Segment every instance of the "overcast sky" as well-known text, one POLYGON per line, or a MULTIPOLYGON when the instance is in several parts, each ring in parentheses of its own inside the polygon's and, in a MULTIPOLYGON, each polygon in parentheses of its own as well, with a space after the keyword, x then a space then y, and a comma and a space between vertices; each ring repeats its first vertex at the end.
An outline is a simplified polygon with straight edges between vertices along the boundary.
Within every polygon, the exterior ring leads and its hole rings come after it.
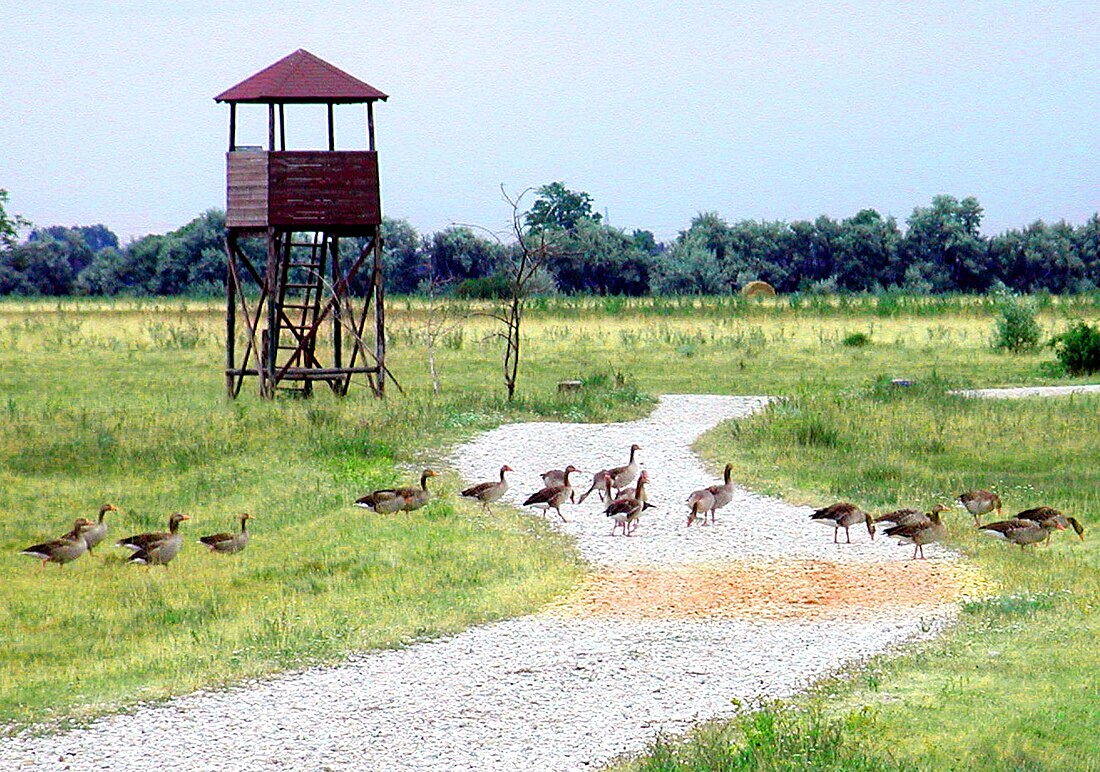
MULTIPOLYGON (((1040 219, 1081 223, 1100 208, 1100 2, 729 2, 490 0, 468 3, 191 1, 46 3, 4 3, 0 79, 0 186, 10 191, 9 210, 42 225, 105 224, 125 239, 175 229, 209 207, 224 207, 228 108, 211 97, 302 47, 391 95, 375 109, 384 212, 429 233, 457 222, 500 228, 509 218, 498 186, 514 191, 559 180, 590 195, 617 227, 650 229, 661 239, 673 238, 699 211, 716 211, 728 220, 844 218, 867 206, 903 219, 938 193, 977 197, 985 209, 984 232, 995 233, 1040 219)), ((321 146, 324 107, 288 109, 288 144, 292 148, 321 146)), ((340 108, 337 146, 363 146, 363 107, 340 108)), ((252 107, 239 142, 259 144, 266 140, 264 109, 252 107)))

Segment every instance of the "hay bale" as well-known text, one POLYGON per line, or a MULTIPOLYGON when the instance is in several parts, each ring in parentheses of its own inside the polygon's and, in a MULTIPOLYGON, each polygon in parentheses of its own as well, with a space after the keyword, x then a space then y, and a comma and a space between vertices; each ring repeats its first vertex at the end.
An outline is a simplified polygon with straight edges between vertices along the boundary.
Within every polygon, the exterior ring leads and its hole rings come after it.
POLYGON ((755 280, 743 286, 741 290, 741 294, 746 297, 773 297, 777 295, 776 290, 768 283, 763 281, 755 280))

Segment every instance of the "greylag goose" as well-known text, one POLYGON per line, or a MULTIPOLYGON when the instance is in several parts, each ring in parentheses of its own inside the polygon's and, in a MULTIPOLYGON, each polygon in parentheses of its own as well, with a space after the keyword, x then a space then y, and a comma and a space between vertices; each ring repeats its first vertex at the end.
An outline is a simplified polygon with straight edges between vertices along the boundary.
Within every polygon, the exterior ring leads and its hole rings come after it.
POLYGON ((834 543, 838 543, 839 528, 845 528, 847 543, 851 543, 849 528, 861 522, 865 523, 869 534, 873 541, 875 534, 875 528, 872 517, 851 503, 841 502, 816 510, 810 517, 812 521, 821 523, 834 528, 834 543))
POLYGON ((887 535, 897 539, 901 544, 914 544, 913 560, 917 558, 919 552, 920 559, 924 559, 923 546, 943 539, 946 534, 946 529, 941 520, 941 512, 948 508, 937 505, 925 517, 925 521, 917 521, 904 524, 897 524, 884 530, 887 535))
MULTIPOLYGON (((1034 521, 1040 523, 1051 520, 1062 526, 1061 531, 1071 526, 1079 539, 1084 542, 1084 528, 1076 518, 1071 516, 1065 516, 1060 510, 1045 506, 1025 510, 1017 514, 1015 518, 1034 521)), ((1049 531, 1047 541, 1049 545, 1049 531)))
POLYGON ((922 512, 918 509, 906 508, 896 510, 873 518, 874 523, 890 523, 895 526, 925 525, 932 522, 931 516, 932 512, 941 513, 951 510, 945 504, 935 504, 931 512, 922 512))
POLYGON ((725 482, 721 485, 712 485, 707 488, 714 498, 714 503, 711 510, 711 519, 713 524, 714 517, 716 510, 724 507, 732 501, 734 493, 734 485, 731 480, 733 465, 728 463, 725 466, 723 476, 725 482))
POLYGON ((575 503, 582 504, 593 491, 597 492, 601 502, 614 498, 611 494, 611 474, 609 470, 600 470, 593 475, 592 483, 589 489, 576 499, 575 503))
POLYGON ((133 553, 128 560, 134 563, 148 565, 164 565, 167 569, 167 564, 178 554, 182 546, 182 535, 178 533, 179 523, 191 519, 188 515, 176 512, 171 515, 168 522, 169 532, 152 532, 134 535, 120 540, 115 544, 130 549, 133 553))
POLYGON ((544 513, 551 508, 555 510, 563 522, 567 522, 560 510, 560 506, 571 499, 572 489, 569 478, 572 473, 578 471, 574 466, 568 465, 563 472, 563 480, 562 484, 549 485, 532 494, 523 502, 523 506, 532 506, 544 508, 544 513))
POLYGON ((638 475, 640 468, 636 458, 636 452, 642 448, 636 444, 632 444, 628 464, 606 470, 612 475, 612 483, 616 489, 620 494, 635 480, 638 475))
POLYGON ((367 508, 379 513, 388 514, 403 510, 410 511, 423 507, 430 499, 431 495, 426 483, 427 479, 439 475, 431 469, 425 469, 421 474, 419 487, 409 486, 396 488, 376 490, 356 500, 356 506, 367 508))
POLYGON ((243 513, 239 516, 240 522, 240 529, 238 533, 223 532, 201 537, 198 541, 203 544, 212 552, 217 552, 227 554, 233 554, 241 551, 248 545, 250 538, 247 528, 247 521, 255 518, 247 513, 243 513))
POLYGON ((704 526, 707 524, 707 513, 714 509, 714 496, 708 488, 693 491, 688 497, 687 502, 691 510, 688 517, 687 526, 691 526, 701 515, 704 526))
POLYGON ((734 494, 734 486, 731 480, 732 464, 726 463, 724 471, 724 485, 713 485, 693 492, 688 499, 688 504, 693 508, 688 520, 688 527, 698 518, 700 512, 703 516, 703 525, 707 524, 707 512, 710 516, 710 523, 714 522, 717 509, 724 507, 731 502, 734 494))
POLYGON ((974 517, 976 526, 980 527, 980 517, 995 510, 1000 517, 1002 512, 1002 502, 998 495, 988 490, 981 489, 964 492, 958 496, 957 502, 974 517))
POLYGON ((93 554, 94 547, 104 540, 108 531, 108 526, 104 519, 106 512, 111 511, 117 511, 117 507, 108 503, 100 507, 98 515, 98 520, 95 524, 83 531, 82 535, 87 547, 89 554, 93 554))
POLYGON ((1035 544, 1048 538, 1052 530, 1064 530, 1065 526, 1060 523, 1056 517, 1052 517, 1039 522, 1021 518, 1014 518, 1007 520, 990 523, 979 528, 981 532, 1018 545, 1023 549, 1030 544, 1035 544))
MULTIPOLYGON (((552 469, 542 474, 541 477, 545 487, 550 487, 562 485, 565 481, 565 471, 560 469, 552 469)), ((576 503, 575 492, 571 491, 570 498, 570 503, 576 503)), ((582 472, 579 468, 574 467, 574 472, 582 472)))
POLYGON ((514 471, 508 464, 501 466, 499 473, 499 481, 489 481, 476 484, 465 489, 460 492, 461 496, 478 500, 487 513, 492 514, 489 504, 501 498, 508 491, 508 485, 505 478, 505 472, 514 471))
POLYGON ((646 506, 644 487, 649 478, 647 472, 643 471, 638 478, 636 486, 632 495, 622 496, 612 501, 605 510, 605 515, 614 519, 611 535, 615 534, 616 529, 621 527, 624 537, 632 534, 637 525, 638 517, 646 506))
POLYGON ((44 543, 33 545, 21 551, 22 554, 40 559, 42 567, 48 562, 57 562, 59 566, 77 559, 86 552, 88 548, 83 536, 84 531, 95 524, 86 518, 76 518, 73 529, 59 538, 44 543))

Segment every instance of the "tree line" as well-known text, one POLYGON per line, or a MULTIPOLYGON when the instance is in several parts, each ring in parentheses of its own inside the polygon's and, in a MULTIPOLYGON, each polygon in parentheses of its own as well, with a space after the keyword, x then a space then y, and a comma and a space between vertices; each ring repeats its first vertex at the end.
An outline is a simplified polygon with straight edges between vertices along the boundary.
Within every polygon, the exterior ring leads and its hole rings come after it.
MULTIPOLYGON (((749 281, 762 279, 781 292, 869 292, 899 290, 921 293, 982 292, 1001 287, 1020 292, 1074 293, 1100 289, 1100 213, 1078 226, 1040 221, 990 237, 980 234, 982 208, 974 197, 935 196, 929 206, 917 206, 903 224, 870 208, 840 221, 823 215, 812 221, 727 221, 714 212, 699 213, 671 242, 659 243, 649 230, 624 231, 609 224, 593 207, 592 197, 555 182, 537 189, 533 205, 524 215, 526 229, 555 245, 531 284, 533 291, 614 295, 715 294, 736 292, 749 281)), ((212 208, 174 232, 143 237, 123 246, 105 225, 30 228, 24 219, 5 213, 6 192, 0 190, 0 295, 209 295, 221 293, 225 276, 224 211, 212 208), (18 240, 17 231, 30 229, 26 239, 18 240)), ((469 297, 499 297, 507 293, 516 244, 474 227, 457 225, 422 235, 407 220, 386 218, 382 227, 387 288, 392 293, 444 292, 469 297)), ((344 239, 342 252, 350 261, 362 246, 358 239, 344 239)), ((262 262, 263 246, 258 243, 244 246, 262 262)))

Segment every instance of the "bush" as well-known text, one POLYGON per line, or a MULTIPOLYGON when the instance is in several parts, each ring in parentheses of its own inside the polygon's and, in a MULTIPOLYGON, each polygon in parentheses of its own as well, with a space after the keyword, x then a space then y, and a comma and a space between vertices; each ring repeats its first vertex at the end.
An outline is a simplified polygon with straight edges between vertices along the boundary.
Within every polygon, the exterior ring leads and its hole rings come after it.
POLYGON ((510 296, 511 286, 507 277, 500 274, 495 274, 490 276, 466 279, 456 287, 455 294, 458 298, 471 299, 502 299, 510 296))
POLYGON ((1057 357, 1067 372, 1072 375, 1089 374, 1100 371, 1100 331, 1083 322, 1079 322, 1068 330, 1052 339, 1050 343, 1054 348, 1057 357))
POLYGON ((864 332, 853 332, 846 335, 842 340, 842 345, 849 347, 865 347, 871 343, 871 335, 864 332))
POLYGON ((1022 353, 1036 349, 1039 345, 1041 337, 1041 329, 1035 317, 1035 312, 1029 304, 1007 299, 1001 306, 1001 318, 997 320, 993 343, 995 349, 1018 353, 1022 353))

